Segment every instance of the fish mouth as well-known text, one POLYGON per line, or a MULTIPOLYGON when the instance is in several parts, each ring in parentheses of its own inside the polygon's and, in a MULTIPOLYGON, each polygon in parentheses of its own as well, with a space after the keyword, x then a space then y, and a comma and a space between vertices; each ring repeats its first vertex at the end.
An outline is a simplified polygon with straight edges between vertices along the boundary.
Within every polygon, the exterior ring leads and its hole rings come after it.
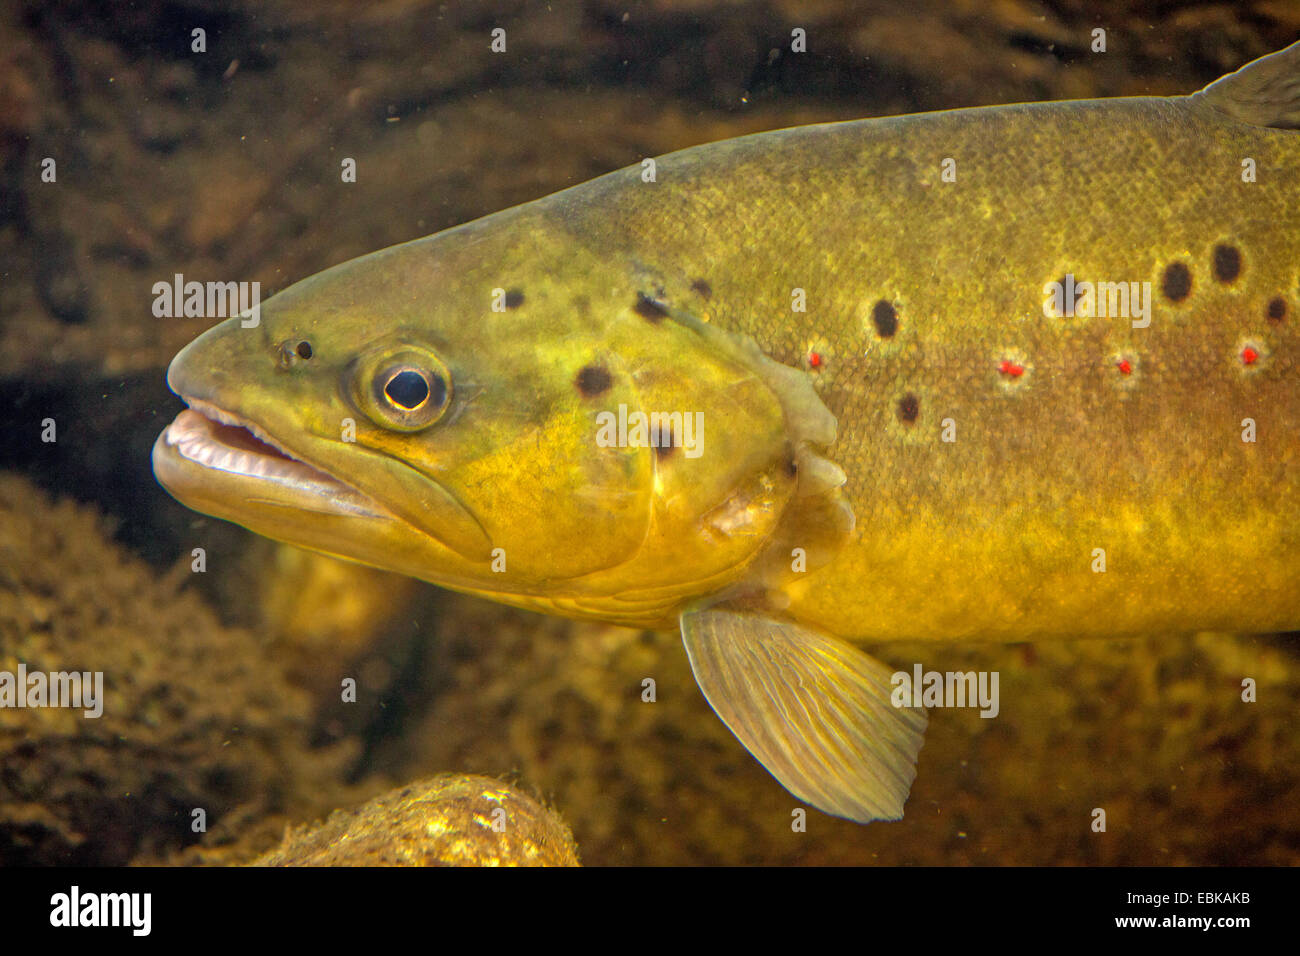
POLYGON ((393 515, 357 488, 347 484, 278 442, 257 424, 204 400, 181 395, 188 406, 159 436, 153 453, 154 472, 165 487, 183 500, 200 483, 241 486, 241 498, 246 502, 290 507, 322 513, 392 519, 393 515))

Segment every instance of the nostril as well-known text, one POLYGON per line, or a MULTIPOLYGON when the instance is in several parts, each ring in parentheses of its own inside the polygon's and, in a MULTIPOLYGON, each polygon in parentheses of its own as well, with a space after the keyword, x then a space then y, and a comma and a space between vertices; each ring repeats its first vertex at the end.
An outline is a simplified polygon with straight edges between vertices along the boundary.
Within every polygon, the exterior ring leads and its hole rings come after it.
POLYGON ((281 342, 278 347, 279 363, 280 367, 288 369, 300 361, 310 360, 314 355, 314 348, 308 340, 287 340, 281 342))

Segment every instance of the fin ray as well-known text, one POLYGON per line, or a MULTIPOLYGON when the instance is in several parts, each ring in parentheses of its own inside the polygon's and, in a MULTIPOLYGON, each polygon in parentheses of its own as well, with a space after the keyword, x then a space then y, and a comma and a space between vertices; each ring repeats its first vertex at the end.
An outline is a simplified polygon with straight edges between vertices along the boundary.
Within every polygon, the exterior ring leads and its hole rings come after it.
POLYGON ((722 608, 685 613, 681 620, 683 639, 696 678, 710 705, 743 745, 792 793, 826 813, 859 821, 900 818, 912 781, 926 723, 924 710, 892 706, 891 669, 850 645, 793 622, 722 608))
POLYGON ((1281 50, 1257 59, 1212 83, 1194 95, 1192 99, 1200 101, 1233 118, 1257 126, 1300 130, 1300 41, 1281 50))

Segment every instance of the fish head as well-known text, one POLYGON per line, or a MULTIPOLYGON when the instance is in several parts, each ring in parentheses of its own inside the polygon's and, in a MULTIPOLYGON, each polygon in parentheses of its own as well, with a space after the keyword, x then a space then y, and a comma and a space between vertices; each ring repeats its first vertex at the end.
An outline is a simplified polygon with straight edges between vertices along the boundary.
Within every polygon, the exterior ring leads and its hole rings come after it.
POLYGON ((793 450, 779 395, 734 349, 720 348, 697 321, 680 321, 636 286, 627 269, 598 253, 583 251, 539 221, 484 226, 513 211, 352 261, 291 286, 260 305, 260 315, 231 318, 192 341, 170 364, 168 385, 190 405, 157 440, 153 455, 156 478, 181 502, 269 537, 510 603, 568 615, 643 624, 667 623, 685 603, 737 581, 769 542, 797 485, 793 450))

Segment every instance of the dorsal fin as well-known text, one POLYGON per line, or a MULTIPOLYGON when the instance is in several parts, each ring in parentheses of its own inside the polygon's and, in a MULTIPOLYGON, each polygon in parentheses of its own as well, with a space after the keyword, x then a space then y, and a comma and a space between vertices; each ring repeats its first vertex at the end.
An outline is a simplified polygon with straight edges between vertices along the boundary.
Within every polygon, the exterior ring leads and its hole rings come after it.
POLYGON ((1252 125, 1285 129, 1300 129, 1300 41, 1284 49, 1257 59, 1212 83, 1192 97, 1235 119, 1252 125))

